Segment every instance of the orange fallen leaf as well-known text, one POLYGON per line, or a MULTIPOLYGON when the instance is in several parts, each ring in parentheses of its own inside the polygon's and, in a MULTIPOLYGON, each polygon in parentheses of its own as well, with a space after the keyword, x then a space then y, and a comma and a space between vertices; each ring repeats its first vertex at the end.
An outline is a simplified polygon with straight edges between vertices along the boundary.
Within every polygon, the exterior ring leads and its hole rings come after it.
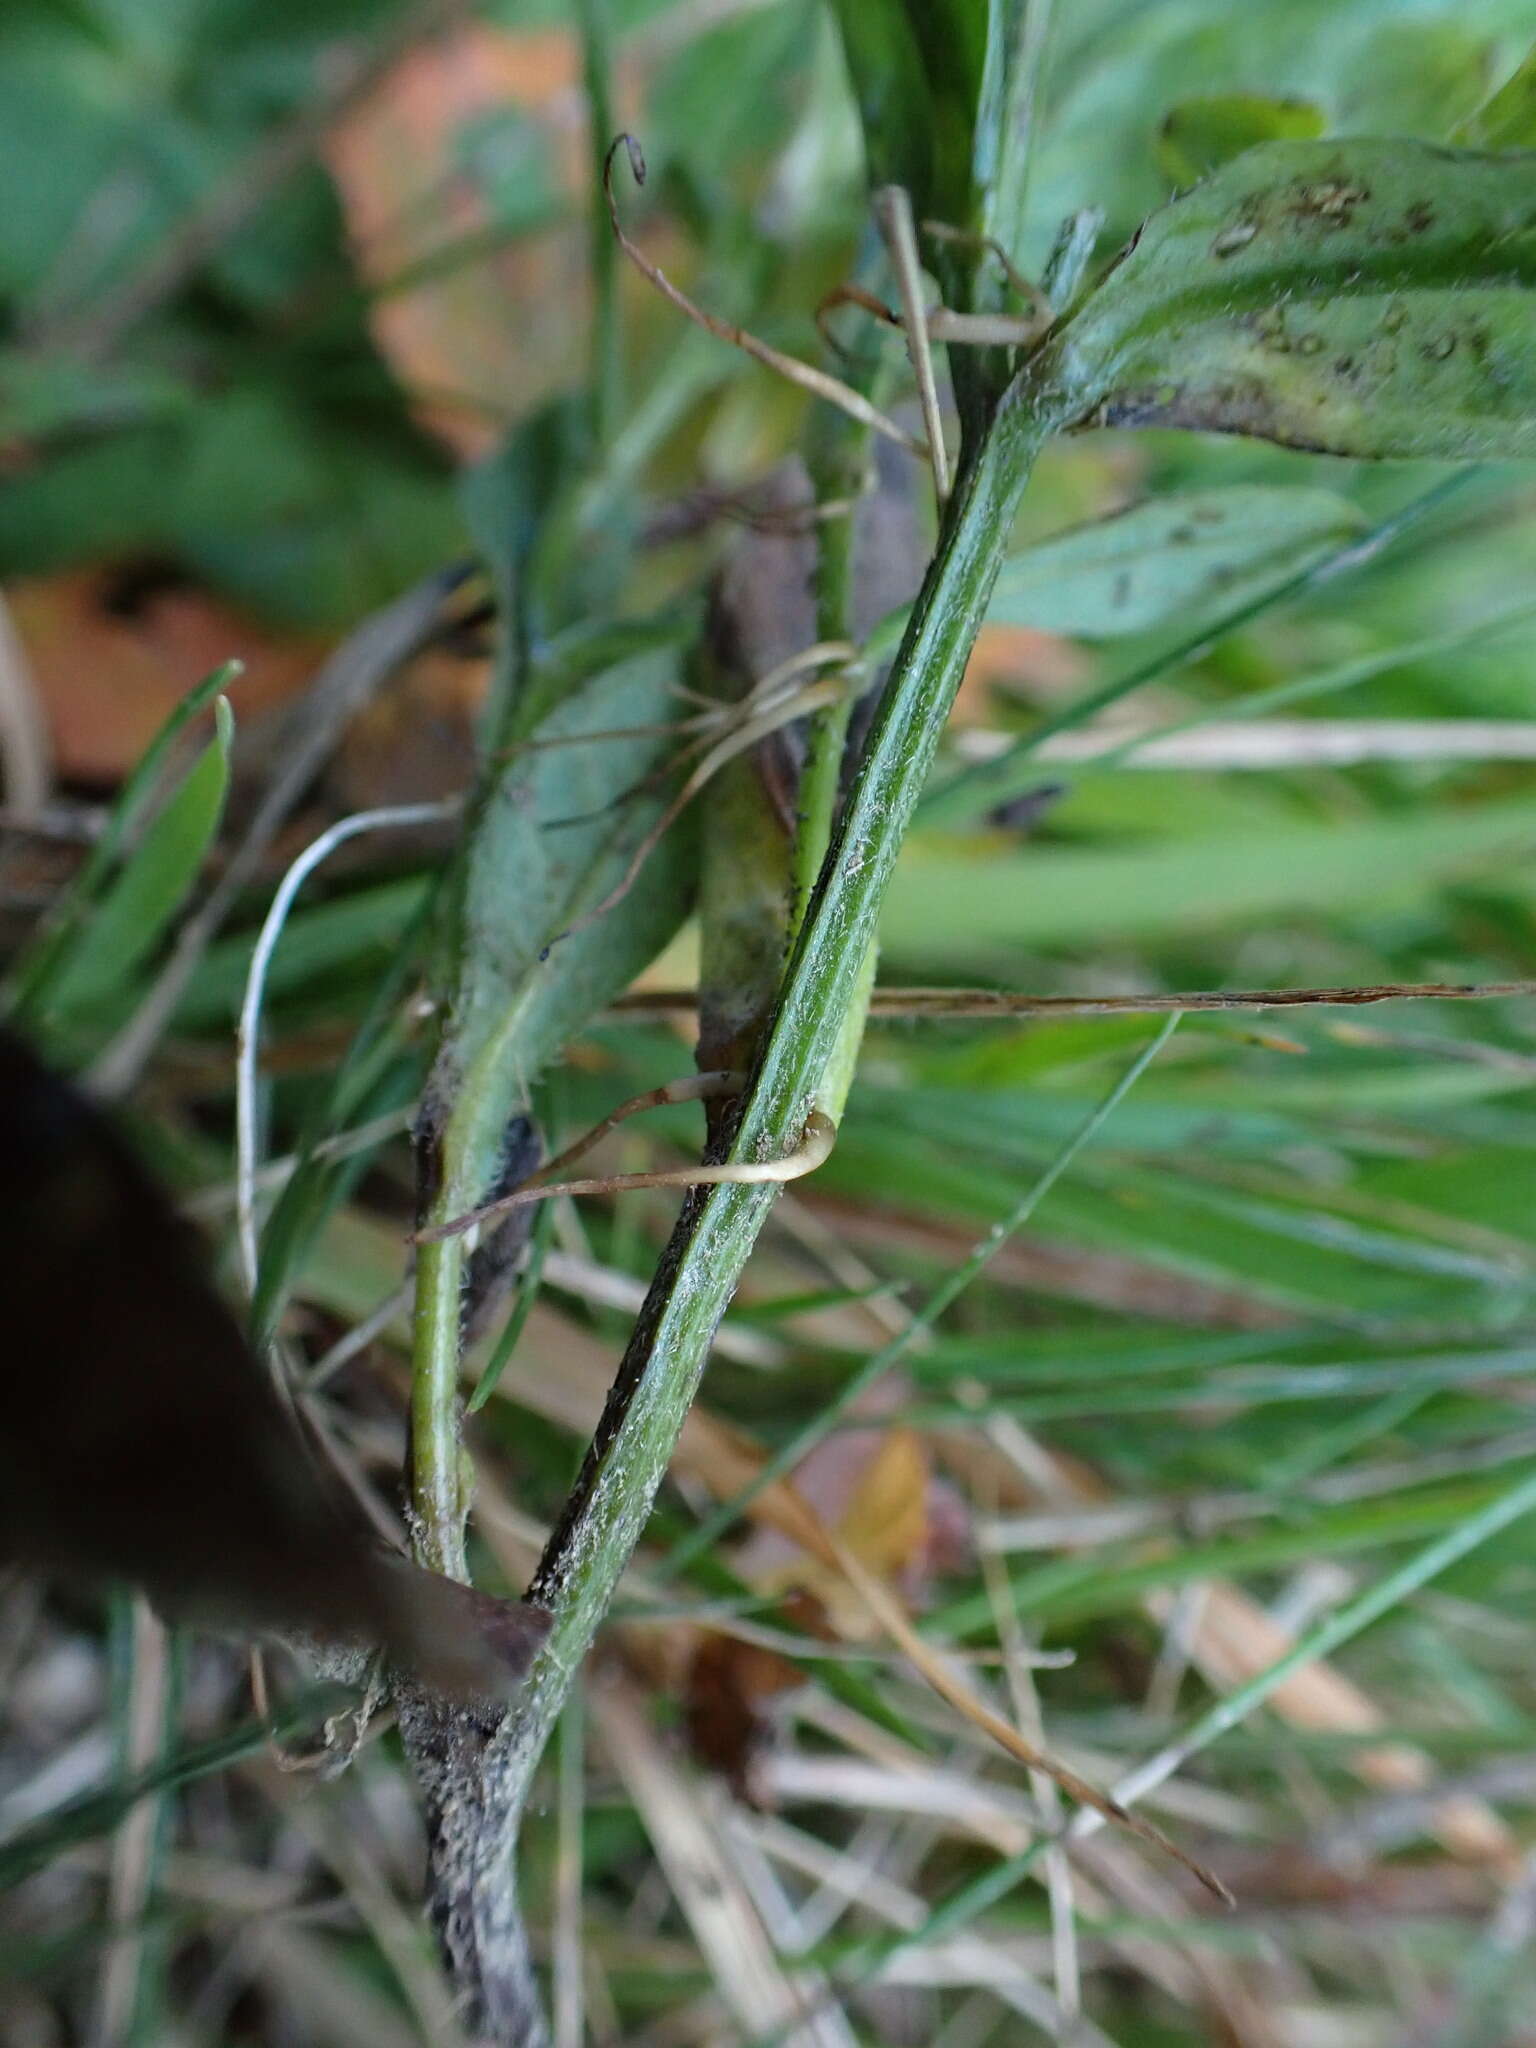
POLYGON ((137 578, 122 569, 97 567, 15 582, 6 593, 15 625, 34 673, 56 765, 62 779, 106 787, 116 786, 136 762, 170 711, 205 674, 234 657, 245 662, 245 673, 234 688, 233 702, 242 721, 285 702, 309 681, 324 650, 313 638, 276 634, 205 590, 175 579, 137 578))
POLYGON ((516 108, 537 126, 540 166, 554 192, 576 195, 585 176, 585 114, 579 41, 567 28, 514 32, 470 21, 413 48, 334 129, 323 151, 341 198, 360 274, 376 292, 370 317, 375 343, 418 403, 421 422, 464 457, 482 454, 494 443, 506 418, 529 411, 583 374, 583 357, 572 341, 584 331, 588 296, 586 218, 577 205, 554 227, 497 236, 493 209, 464 165, 460 138, 473 124, 516 108))

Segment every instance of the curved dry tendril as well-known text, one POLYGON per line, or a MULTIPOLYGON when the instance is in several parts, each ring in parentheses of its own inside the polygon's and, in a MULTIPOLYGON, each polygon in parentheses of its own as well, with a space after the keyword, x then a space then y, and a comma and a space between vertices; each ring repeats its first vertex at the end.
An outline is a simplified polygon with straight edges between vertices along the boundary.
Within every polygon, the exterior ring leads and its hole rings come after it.
POLYGON ((830 315, 840 307, 855 306, 882 324, 898 329, 903 327, 901 316, 875 294, 853 283, 845 283, 830 289, 818 303, 813 315, 814 323, 825 346, 843 360, 848 360, 849 352, 837 338, 830 325, 830 315))
POLYGON ((610 146, 604 165, 604 192, 614 233, 626 256, 649 282, 693 322, 814 395, 834 405, 865 426, 925 460, 929 458, 927 443, 906 433, 851 386, 770 346, 738 325, 718 319, 692 301, 646 258, 625 232, 620 220, 612 183, 613 158, 621 146, 625 149, 636 184, 643 186, 646 178, 644 157, 634 136, 622 132, 610 146))
MULTIPOLYGON (((777 1159, 694 1166, 563 1181, 534 1180, 492 1201, 441 1224, 420 1229, 412 1234, 413 1243, 430 1243, 458 1235, 515 1207, 552 1197, 616 1193, 649 1188, 690 1188, 698 1186, 783 1184, 808 1175, 826 1162, 836 1142, 836 1125, 822 1111, 813 1109, 807 1117, 799 1146, 777 1159)), ((690 1098, 678 1083, 624 1106, 553 1163, 554 1167, 588 1146, 632 1110, 690 1098)), ((736 1092, 743 1077, 730 1075, 731 1087, 711 1091, 720 1094, 736 1092)), ((690 1099, 705 1099, 706 1091, 700 1090, 690 1099)), ((720 1080, 720 1076, 703 1076, 701 1080, 720 1080)))
MULTIPOLYGON (((804 649, 763 675, 740 703, 725 703, 691 692, 686 693, 706 708, 697 714, 668 725, 572 734, 521 742, 507 752, 509 756, 521 749, 555 748, 633 737, 687 736, 674 758, 652 770, 606 805, 547 821, 546 830, 586 823, 643 794, 711 747, 712 736, 725 728, 728 737, 739 734, 755 715, 760 720, 773 709, 778 714, 741 744, 750 744, 785 719, 811 707, 802 691, 787 688, 805 670, 836 663, 850 671, 857 666, 861 651, 851 642, 821 642, 804 649)), ((615 905, 632 884, 646 856, 694 791, 688 788, 642 844, 625 875, 617 897, 605 901, 556 937, 556 943, 615 905)), ((704 772, 707 778, 737 747, 716 741, 725 751, 704 772)))

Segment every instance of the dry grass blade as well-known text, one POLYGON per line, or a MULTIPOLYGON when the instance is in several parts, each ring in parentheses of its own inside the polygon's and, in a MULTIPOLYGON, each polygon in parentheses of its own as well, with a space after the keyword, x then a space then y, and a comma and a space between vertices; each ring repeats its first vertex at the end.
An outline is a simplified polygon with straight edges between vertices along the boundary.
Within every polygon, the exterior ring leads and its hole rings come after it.
POLYGON ((941 507, 950 493, 950 472, 937 384, 930 345, 930 332, 922 301, 921 271, 910 197, 900 186, 883 187, 873 195, 875 215, 897 279, 909 356, 914 370, 937 500, 941 507))
POLYGON ((237 1174, 237 1233, 245 1290, 253 1296, 257 1287, 259 1252, 256 1210, 257 1143, 257 1075, 261 1016, 267 969, 294 900, 306 879, 334 850, 359 834, 378 829, 422 824, 454 815, 457 805, 431 804, 392 807, 354 814, 335 823, 310 844, 290 865, 274 895, 253 951, 237 1026, 236 1096, 237 1174))
POLYGON ((31 665, 4 598, 0 594, 0 754, 8 819, 15 826, 31 825, 42 817, 50 794, 52 779, 49 734, 43 717, 31 665))
POLYGON ((822 1986, 787 1975, 745 1890, 724 1851, 718 1828, 705 1812, 697 1793, 660 1747, 631 1688, 613 1684, 594 1690, 590 1708, 607 1750, 643 1820, 678 1901, 709 1964, 720 1999, 748 2038, 770 2033, 795 2048, 847 2048, 853 2039, 839 2010, 826 2004, 822 1986))
MULTIPOLYGON (((1218 1578, 1209 1582, 1186 1647, 1191 1661, 1216 1693, 1231 1693, 1281 1661, 1294 1646, 1295 1638, 1242 1589, 1218 1578)), ((1327 1661, 1317 1660, 1297 1668, 1274 1687, 1268 1702, 1271 1711, 1291 1726, 1312 1731, 1362 1735, 1381 1727, 1383 1718, 1376 1704, 1356 1683, 1327 1661)), ((1508 1870, 1514 1855, 1512 1836, 1498 1815, 1481 1798, 1449 1795, 1433 1807, 1434 1828, 1442 1844, 1460 1860, 1508 1870)), ((1106 1493, 1084 1469, 1060 1459, 1016 1429, 1021 1450, 1027 1451, 1029 1488, 1056 1510, 1080 1510, 1103 1502, 1106 1493)), ((1348 1766, 1366 1782, 1387 1790, 1416 1791, 1433 1785, 1434 1767, 1427 1755, 1407 1744, 1381 1744, 1352 1752, 1348 1766)), ((1154 1618, 1166 1620, 1171 1603, 1168 1595, 1153 1593, 1146 1602, 1154 1618)))
POLYGON ((258 1783, 268 1800, 301 1833, 332 1872, 392 1970, 425 2038, 437 2048, 470 2048, 456 2017, 453 1997, 437 1960, 423 1939, 416 1917, 401 1904, 342 1818, 335 1803, 308 1793, 297 1797, 295 1787, 281 1774, 254 1767, 245 1774, 258 1783))
MULTIPOLYGON (((1015 1721, 1043 1744, 1044 1727, 1011 1585, 998 1552, 983 1546, 980 1556, 984 1583, 1005 1657, 1015 1721)), ((1059 1841, 1048 1851, 1045 1861, 1046 1885, 1052 1928, 1053 1974, 1062 2011, 1076 2018, 1082 2010, 1081 1966, 1077 1936, 1075 1892, 1070 1860, 1059 1841)), ((1063 1817, 1057 1787, 1046 1773, 1032 1773, 1032 1789, 1050 1827, 1059 1831, 1063 1817)))
POLYGON ((836 1534, 816 1520, 820 1554, 839 1570, 931 1688, 961 1715, 1032 1772, 1041 1772, 1077 1803, 1122 1826, 1187 1869, 1209 1893, 1229 1906, 1234 1901, 1219 1879, 1157 1828, 1041 1749, 976 1695, 912 1626, 899 1601, 836 1534))
POLYGON ((289 2037, 338 2044, 367 2042, 370 2048, 420 2048, 422 2034, 388 1994, 373 1987, 332 1942, 274 1915, 250 1930, 239 1945, 247 1970, 262 1987, 289 2037))
POLYGON ((617 906, 633 887, 646 860, 690 802, 726 762, 800 716, 836 701, 846 686, 840 677, 806 685, 786 696, 776 696, 757 712, 740 720, 706 752, 677 793, 637 846, 621 878, 601 901, 557 936, 556 943, 586 929, 617 906))
MULTIPOLYGON (((1029 1770, 1044 1773, 1073 1800, 1111 1822, 1118 1823, 1189 1870, 1211 1894, 1229 1905, 1232 1897, 1220 1880, 1177 1846, 1168 1836, 1031 1742, 984 1701, 917 1632, 896 1595, 823 1520, 788 1480, 778 1480, 762 1490, 753 1504, 758 1518, 842 1576, 873 1618, 933 1690, 967 1720, 1029 1770)), ((726 1445, 711 1468, 710 1485, 722 1494, 740 1482, 744 1464, 749 1478, 755 1461, 739 1449, 732 1458, 726 1445)))
MULTIPOLYGON (((1187 1011, 1212 1012, 1314 1007, 1360 1007, 1388 1001, 1487 1001, 1536 997, 1536 979, 1481 983, 1386 983, 1331 987, 1249 989, 1092 996, 1038 995, 1003 989, 878 986, 870 997, 870 1014, 875 1017, 956 1019, 1161 1014, 1187 1011)), ((626 994, 613 1005, 615 1011, 632 1013, 691 1012, 697 1005, 697 991, 687 989, 643 989, 626 994)))
POLYGON ((620 220, 612 186, 613 158, 621 146, 625 149, 636 184, 644 185, 646 176, 644 157, 635 138, 624 132, 610 146, 604 169, 604 190, 614 234, 628 259, 645 278, 691 321, 807 391, 842 410, 859 423, 926 460, 927 444, 909 435, 849 385, 772 347, 736 324, 720 320, 699 307, 650 262, 627 235, 620 220))

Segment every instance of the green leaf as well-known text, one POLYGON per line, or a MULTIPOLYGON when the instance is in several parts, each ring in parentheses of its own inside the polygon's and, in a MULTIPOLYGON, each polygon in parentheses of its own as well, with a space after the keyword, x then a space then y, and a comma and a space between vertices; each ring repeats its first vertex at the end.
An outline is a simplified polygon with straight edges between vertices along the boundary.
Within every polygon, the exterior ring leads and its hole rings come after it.
POLYGON ((428 1095, 450 1106, 444 1132, 444 1217, 475 1203, 492 1177, 505 1124, 527 1102, 526 1088, 560 1047, 661 950, 686 913, 689 869, 686 828, 669 830, 622 899, 591 923, 581 922, 621 881, 646 834, 657 823, 672 783, 659 777, 676 748, 671 737, 637 730, 664 727, 676 714, 677 636, 671 624, 654 628, 651 647, 588 681, 538 726, 535 750, 516 753, 481 807, 468 852, 450 1018, 428 1095))
POLYGON ((1243 485, 1172 495, 1129 508, 1109 518, 1062 532, 1010 557, 1003 566, 988 615, 991 620, 1088 638, 1104 639, 1140 632, 1177 618, 1189 621, 1216 601, 1235 604, 1298 571, 1364 524, 1363 515, 1346 499, 1324 490, 1243 485))
POLYGON ((918 45, 901 0, 832 0, 863 131, 870 186, 901 185, 913 196, 914 207, 924 212, 933 186, 932 111, 930 93, 918 45))
POLYGON ((1455 141, 1488 151, 1524 150, 1536 146, 1536 48, 1532 49, 1502 86, 1457 126, 1455 141))
POLYGON ((1163 121, 1157 141, 1157 160, 1172 184, 1178 187, 1190 186, 1253 146, 1276 140, 1317 138, 1325 132, 1326 118, 1322 108, 1310 101, 1257 94, 1238 93, 1188 99, 1173 108, 1163 121))
POLYGON ((0 438, 19 441, 68 432, 95 431, 188 413, 196 402, 190 386, 168 371, 147 365, 82 363, 62 356, 45 356, 22 349, 0 351, 0 438))
POLYGON ((152 800, 173 746, 190 721, 216 700, 243 671, 243 664, 229 661, 199 682, 170 714, 119 791, 102 834, 66 896, 49 919, 46 930, 33 941, 12 972, 7 993, 14 1011, 21 1015, 45 999, 49 980, 72 943, 80 924, 98 898, 122 846, 133 834, 152 800))
POLYGON ((121 115, 56 61, 19 64, 9 50, 0 85, 0 190, 9 196, 0 211, 0 294, 19 297, 30 291, 58 259, 93 192, 99 191, 126 142, 121 115))
POLYGON ((970 0, 833 0, 864 132, 870 184, 901 184, 910 194, 916 215, 962 226, 974 225, 977 197, 974 159, 977 111, 988 54, 989 9, 970 0))
POLYGON ((1057 339, 1041 374, 1058 382, 1048 401, 1080 424, 1181 426, 1245 435, 1341 455, 1463 459, 1536 453, 1536 333, 1529 287, 1536 281, 1536 153, 1500 158, 1403 141, 1262 144, 1156 215, 1057 339))
POLYGON ((1450 138, 1456 125, 1487 93, 1492 53, 1486 17, 1481 21, 1454 19, 1382 22, 1359 44, 1349 79, 1341 92, 1337 128, 1362 136, 1409 135, 1433 141, 1450 138))
POLYGON ((722 165, 743 158, 760 162, 782 146, 787 123, 803 94, 802 70, 815 48, 816 8, 801 0, 789 4, 729 14, 688 39, 658 71, 647 92, 647 151, 657 172, 671 160, 685 164, 704 190, 719 187, 722 165))
POLYGON ((215 699, 216 735, 172 793, 88 921, 82 925, 50 978, 45 1007, 52 1013, 82 1013, 115 994, 130 975, 152 953, 194 887, 221 818, 227 788, 234 721, 227 697, 215 699))
MULTIPOLYGON (((279 1000, 314 1000, 317 984, 324 988, 354 981, 365 983, 382 973, 398 951, 402 936, 431 893, 428 878, 411 875, 370 885, 296 911, 287 922, 267 977, 267 1011, 279 1000)), ((220 940, 210 947, 176 1011, 176 1028, 181 1031, 226 1030, 237 1017, 256 939, 254 928, 220 940)))
POLYGON ((1390 814, 1364 822, 1269 829, 1240 842, 1207 838, 1105 851, 1031 850, 1027 856, 986 862, 916 846, 897 872, 881 926, 884 951, 902 962, 970 966, 1030 945, 1098 945, 1108 938, 1167 936, 1288 915, 1362 914, 1376 917, 1423 901, 1436 888, 1488 861, 1526 858, 1536 843, 1536 805, 1524 798, 1466 808, 1427 808, 1407 819, 1390 814))

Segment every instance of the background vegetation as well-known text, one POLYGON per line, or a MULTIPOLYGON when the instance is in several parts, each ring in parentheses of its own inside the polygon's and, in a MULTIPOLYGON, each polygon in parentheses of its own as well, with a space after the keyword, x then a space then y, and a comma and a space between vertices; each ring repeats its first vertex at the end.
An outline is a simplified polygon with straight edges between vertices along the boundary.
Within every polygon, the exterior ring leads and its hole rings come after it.
MULTIPOLYGON (((599 1655, 562 1719, 524 1827, 522 1903, 560 2042, 1241 2042, 1245 2048, 1489 2048, 1531 2039, 1532 1559, 1533 1151, 1536 1045, 1529 994, 1244 1012, 948 1015, 921 987, 1093 999, 1200 991, 1522 983, 1536 946, 1532 475, 1524 463, 1361 462, 1162 428, 1060 437, 1041 456, 935 778, 884 905, 876 1006, 832 1159, 773 1208, 599 1655), (711 1519, 774 1453, 864 1570, 893 1585, 974 1689, 1106 1786, 1183 1745, 1147 1811, 1237 1897, 1224 1912, 1181 1867, 1113 1828, 1044 1854, 1055 1797, 917 1679, 846 1577, 763 1515, 711 1519), (1023 1224, 928 1329, 910 1321, 998 1222, 1023 1224), (1320 1624, 1331 1659, 1276 1668, 1320 1624)), ((692 991, 702 968, 687 896, 754 880, 782 755, 725 769, 615 913, 544 955, 617 862, 690 689, 771 668, 807 573, 786 507, 835 497, 837 435, 800 392, 696 330, 617 260, 595 189, 600 149, 621 124, 643 138, 649 181, 617 197, 647 251, 708 307, 800 357, 871 379, 915 427, 902 349, 835 315, 852 371, 817 339, 817 304, 849 278, 894 298, 869 221, 863 139, 834 11, 806 1, 382 9, 345 0, 10 0, 0 27, 0 520, 11 1007, 52 1060, 92 1079, 240 1276, 233 1224, 235 1026, 258 930, 287 862, 341 816, 455 795, 474 775, 476 717, 501 745, 642 727, 642 757, 571 745, 527 752, 531 813, 472 825, 481 867, 450 861, 451 819, 361 839, 304 886, 270 963, 257 1111, 263 1159, 304 1158, 264 1220, 255 1328, 284 1345, 318 1426, 397 1528, 413 1338, 402 1242, 416 1215, 407 1121, 432 1069, 462 1078, 516 1011, 507 1100, 443 1144, 476 1161, 524 1107, 551 1154, 624 1099, 688 1071, 694 1020, 678 1004, 612 1008, 618 990, 692 991), (303 694, 336 646, 415 589, 393 660, 303 694), (102 823, 165 716, 228 658, 172 744, 102 823), (321 701, 333 707, 277 830, 258 826, 321 701)), ((6 2042, 452 2041, 451 1995, 422 1922, 424 1830, 399 1734, 377 1720, 349 1770, 292 1771, 338 1703, 276 1653, 258 1715, 241 1653, 18 1578, 0 1616, 0 1961, 6 2042)), ((1384 134, 1502 149, 1533 142, 1526 6, 1082 1, 1034 16, 1038 75, 1016 259, 1040 278, 1064 216, 1097 206, 1096 273, 1151 212, 1250 139, 1384 134)), ((507 1253, 469 1347, 476 1583, 520 1591, 566 1497, 678 1204, 666 1189, 545 1205, 519 1288, 507 1253)), ((887 593, 855 620, 860 637, 916 584, 934 523, 924 470, 881 463, 887 593)), ((701 1112, 674 1104, 606 1141, 607 1172, 696 1158, 701 1112)), ((746 988, 752 960, 705 951, 706 984, 746 988)))

